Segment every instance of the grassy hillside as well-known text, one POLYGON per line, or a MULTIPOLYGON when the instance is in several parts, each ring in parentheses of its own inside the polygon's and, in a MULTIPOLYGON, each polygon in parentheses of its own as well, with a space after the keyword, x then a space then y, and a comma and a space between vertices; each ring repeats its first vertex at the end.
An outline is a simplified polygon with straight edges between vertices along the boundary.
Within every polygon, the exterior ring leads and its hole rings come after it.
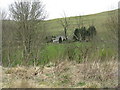
MULTIPOLYGON (((116 10, 112 10, 114 11, 109 11, 95 14, 87 15, 81 17, 81 18, 83 21, 85 27, 89 27, 90 24, 91 26, 92 22, 94 26, 96 26, 97 31, 99 34, 99 35, 106 31, 106 22, 109 17, 113 15, 113 14, 119 12, 116 10)), ((64 36, 64 31, 62 27, 59 23, 59 19, 63 19, 64 18, 60 18, 56 19, 46 21, 47 31, 51 33, 50 34, 54 35, 58 35, 63 34, 64 36)), ((77 16, 75 17, 67 17, 70 18, 70 25, 68 30, 68 34, 69 36, 72 35, 72 34, 74 30, 77 26, 76 23, 77 25, 76 20, 77 16)))

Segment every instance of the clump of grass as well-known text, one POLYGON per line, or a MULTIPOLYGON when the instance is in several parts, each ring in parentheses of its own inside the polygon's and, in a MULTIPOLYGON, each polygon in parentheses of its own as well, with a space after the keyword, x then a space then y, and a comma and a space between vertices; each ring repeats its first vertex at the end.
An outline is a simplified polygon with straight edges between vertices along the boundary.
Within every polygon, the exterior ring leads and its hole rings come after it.
POLYGON ((80 82, 76 84, 78 85, 76 86, 83 86, 87 84, 84 82, 80 82))
POLYGON ((64 84, 69 83, 70 82, 69 77, 69 75, 64 75, 60 78, 62 78, 61 83, 64 84))
POLYGON ((91 81, 93 82, 89 82, 84 86, 82 87, 84 88, 102 88, 100 83, 99 83, 95 81, 91 81))
POLYGON ((13 72, 13 70, 11 69, 9 69, 4 72, 7 74, 12 74, 13 72))
MULTIPOLYGON (((116 81, 117 79, 117 61, 113 61, 115 60, 111 61, 103 62, 95 62, 90 64, 86 63, 84 68, 85 70, 84 71, 85 77, 84 75, 85 80, 90 81, 88 80, 98 81, 98 83, 101 83, 101 87, 113 87, 111 86, 105 86, 109 84, 107 84, 108 82, 106 81, 113 81, 111 80, 116 81)), ((114 88, 114 83, 113 86, 114 88)))

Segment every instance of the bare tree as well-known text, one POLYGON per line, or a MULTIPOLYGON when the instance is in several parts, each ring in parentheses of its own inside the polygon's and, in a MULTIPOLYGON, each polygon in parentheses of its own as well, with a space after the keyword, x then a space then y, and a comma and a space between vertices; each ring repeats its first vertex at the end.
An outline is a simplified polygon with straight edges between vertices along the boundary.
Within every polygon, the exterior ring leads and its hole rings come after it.
POLYGON ((7 18, 7 14, 4 10, 0 9, 0 18, 1 20, 5 20, 7 18))
POLYGON ((67 16, 66 18, 66 14, 64 12, 64 16, 61 20, 60 18, 59 21, 62 26, 63 27, 66 40, 67 40, 67 31, 70 24, 69 20, 70 20, 67 16))
MULTIPOLYGON (((22 46, 20 47, 23 47, 23 55, 24 59, 23 60, 27 61, 24 63, 28 62, 28 61, 31 57, 32 55, 33 57, 33 49, 35 49, 35 47, 36 47, 39 40, 43 40, 44 39, 40 39, 40 35, 44 35, 45 34, 41 32, 42 30, 42 28, 38 28, 40 29, 39 31, 37 27, 41 25, 40 24, 44 22, 43 20, 46 18, 46 13, 44 8, 44 4, 43 6, 42 2, 29 1, 30 2, 18 2, 20 1, 16 2, 10 5, 9 9, 12 17, 10 18, 13 20, 17 23, 17 27, 18 27, 16 35, 17 35, 17 39, 22 46), (35 44, 36 42, 36 46, 35 44)), ((35 53, 37 53, 36 51, 35 53)))

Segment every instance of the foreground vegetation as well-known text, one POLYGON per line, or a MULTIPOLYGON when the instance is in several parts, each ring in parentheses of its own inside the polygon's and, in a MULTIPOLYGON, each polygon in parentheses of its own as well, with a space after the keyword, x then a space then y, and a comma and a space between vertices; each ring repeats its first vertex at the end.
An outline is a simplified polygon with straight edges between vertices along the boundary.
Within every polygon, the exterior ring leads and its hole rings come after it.
POLYGON ((26 67, 20 66, 9 68, 3 68, 3 82, 2 87, 5 88, 54 88, 62 88, 60 87, 69 88, 67 87, 72 88, 116 88, 118 83, 118 70, 117 68, 118 64, 116 60, 112 59, 110 61, 106 61, 101 63, 100 60, 91 62, 86 62, 79 64, 73 61, 63 60, 65 61, 59 62, 60 63, 56 66, 54 63, 50 63, 44 66, 44 68, 40 66, 38 67, 32 67, 34 66, 26 67))

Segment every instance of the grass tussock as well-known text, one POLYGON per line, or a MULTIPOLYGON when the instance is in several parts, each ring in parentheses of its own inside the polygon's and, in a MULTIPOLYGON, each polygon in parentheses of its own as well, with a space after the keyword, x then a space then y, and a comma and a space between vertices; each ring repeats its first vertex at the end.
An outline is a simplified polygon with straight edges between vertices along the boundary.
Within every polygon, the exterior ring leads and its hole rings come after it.
POLYGON ((10 68, 3 68, 3 80, 2 87, 5 88, 47 88, 49 87, 54 88, 54 87, 58 88, 62 87, 67 88, 67 87, 84 88, 101 88, 110 87, 112 88, 117 87, 118 83, 118 64, 116 60, 109 61, 103 62, 98 62, 100 61, 90 63, 86 62, 79 64, 78 64, 75 62, 66 60, 66 61, 59 62, 59 64, 55 65, 47 65, 43 67, 21 67, 21 66, 10 68))

